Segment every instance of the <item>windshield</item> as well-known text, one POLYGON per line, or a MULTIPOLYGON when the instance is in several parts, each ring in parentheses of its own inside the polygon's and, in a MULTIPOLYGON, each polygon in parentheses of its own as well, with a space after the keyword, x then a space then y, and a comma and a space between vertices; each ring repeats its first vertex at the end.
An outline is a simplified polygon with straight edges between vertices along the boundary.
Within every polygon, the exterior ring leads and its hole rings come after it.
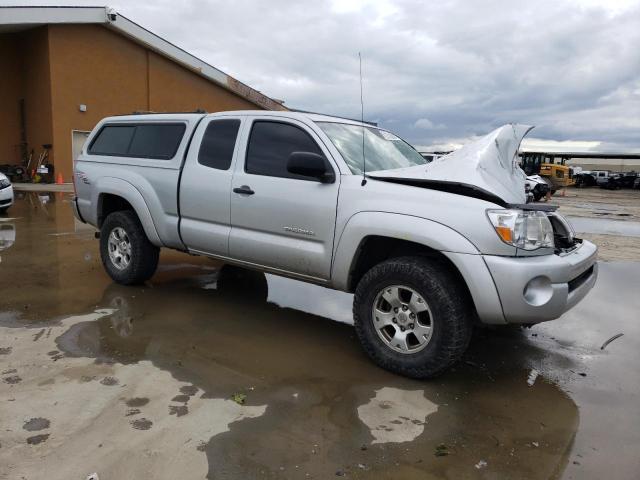
POLYGON ((327 135, 343 157, 353 174, 361 174, 363 165, 363 129, 364 131, 364 148, 367 172, 394 169, 427 164, 426 160, 412 147, 400 138, 386 131, 373 127, 366 127, 348 124, 325 122, 316 122, 327 135))

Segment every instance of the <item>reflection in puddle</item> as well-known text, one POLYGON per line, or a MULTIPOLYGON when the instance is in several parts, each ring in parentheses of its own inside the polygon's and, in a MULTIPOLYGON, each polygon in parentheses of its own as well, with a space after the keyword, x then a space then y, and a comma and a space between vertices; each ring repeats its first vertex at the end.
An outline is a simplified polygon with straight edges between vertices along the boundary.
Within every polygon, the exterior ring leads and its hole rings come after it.
POLYGON ((567 217, 577 233, 587 233, 626 236, 640 236, 640 222, 617 220, 602 218, 567 217))
POLYGON ((12 246, 15 242, 16 236, 16 231, 14 223, 0 223, 0 251, 6 250, 12 246))

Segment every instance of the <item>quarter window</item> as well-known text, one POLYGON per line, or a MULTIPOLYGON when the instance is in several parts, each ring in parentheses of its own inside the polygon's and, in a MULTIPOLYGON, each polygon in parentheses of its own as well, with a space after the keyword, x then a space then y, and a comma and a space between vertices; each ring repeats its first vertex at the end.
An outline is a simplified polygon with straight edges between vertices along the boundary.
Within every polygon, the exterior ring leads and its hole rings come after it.
POLYGON ((234 119, 219 120, 211 121, 207 127, 203 137, 198 155, 198 162, 203 165, 212 168, 223 170, 228 170, 231 164, 232 160, 238 132, 240 124, 240 120, 234 119))
POLYGON ((308 180, 308 177, 292 174, 287 171, 287 164, 290 154, 294 152, 310 152, 325 156, 322 151, 309 134, 300 128, 287 123, 268 121, 256 121, 253 125, 247 151, 245 171, 251 174, 308 180))

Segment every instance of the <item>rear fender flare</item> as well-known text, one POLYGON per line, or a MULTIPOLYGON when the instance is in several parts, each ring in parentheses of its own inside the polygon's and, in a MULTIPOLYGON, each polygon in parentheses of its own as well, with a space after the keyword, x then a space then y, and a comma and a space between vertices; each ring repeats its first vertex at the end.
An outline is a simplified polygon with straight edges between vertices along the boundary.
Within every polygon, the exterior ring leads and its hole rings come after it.
POLYGON ((124 199, 132 206, 140 221, 147 237, 152 244, 159 247, 163 246, 162 242, 159 236, 152 218, 149 208, 142 195, 132 184, 124 180, 113 177, 101 177, 96 183, 92 191, 91 205, 96 205, 94 225, 98 225, 99 214, 102 207, 102 194, 110 194, 118 196, 124 199))

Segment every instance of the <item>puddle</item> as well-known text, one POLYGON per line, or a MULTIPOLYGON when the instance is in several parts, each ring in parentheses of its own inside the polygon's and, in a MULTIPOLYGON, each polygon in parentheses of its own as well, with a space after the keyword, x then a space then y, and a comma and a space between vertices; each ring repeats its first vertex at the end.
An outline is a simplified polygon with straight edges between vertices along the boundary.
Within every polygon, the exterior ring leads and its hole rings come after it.
POLYGON ((160 270, 146 286, 125 287, 112 284, 102 269, 95 239, 85 235, 51 236, 47 234, 75 230, 69 207, 54 196, 45 204, 23 198, 16 204, 15 243, 2 252, 0 322, 0 396, 4 426, 0 462, 14 479, 48 470, 65 479, 96 470, 108 478, 335 478, 337 471, 354 478, 464 478, 476 476, 482 459, 481 474, 494 478, 582 478, 586 466, 593 479, 615 470, 633 478, 640 426, 637 418, 637 371, 640 333, 636 321, 640 278, 634 265, 603 264, 594 293, 561 320, 522 331, 477 331, 463 362, 439 378, 422 382, 399 377, 374 366, 360 349, 351 325, 351 295, 250 271, 221 270, 211 260, 162 251, 160 270), (50 421, 48 427, 31 433, 22 428, 26 421, 41 418, 50 421), (602 342, 620 331, 626 334, 601 351, 602 342), (532 368, 540 373, 531 386, 526 383, 532 368), (231 398, 244 398, 243 406, 231 398))
POLYGON ((567 217, 577 233, 587 233, 626 236, 640 236, 640 222, 626 221, 601 218, 567 217))

